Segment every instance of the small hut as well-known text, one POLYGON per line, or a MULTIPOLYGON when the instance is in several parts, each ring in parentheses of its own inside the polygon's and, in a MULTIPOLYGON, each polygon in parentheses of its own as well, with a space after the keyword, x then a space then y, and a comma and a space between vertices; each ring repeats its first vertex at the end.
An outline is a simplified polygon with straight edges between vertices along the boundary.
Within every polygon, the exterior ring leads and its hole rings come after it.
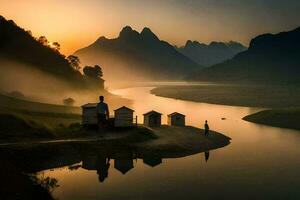
POLYGON ((185 126, 185 115, 175 112, 173 113, 168 115, 168 125, 171 126, 185 126))
POLYGON ((116 127, 132 127, 133 125, 133 116, 134 110, 131 109, 127 107, 124 106, 115 110, 114 111, 115 118, 114 125, 116 127))
POLYGON ((161 126, 161 116, 162 114, 155 111, 151 111, 142 115, 144 115, 144 125, 146 126, 153 127, 157 126, 161 126))
POLYGON ((85 125, 96 125, 97 123, 97 103, 89 103, 82 106, 82 124, 85 125))

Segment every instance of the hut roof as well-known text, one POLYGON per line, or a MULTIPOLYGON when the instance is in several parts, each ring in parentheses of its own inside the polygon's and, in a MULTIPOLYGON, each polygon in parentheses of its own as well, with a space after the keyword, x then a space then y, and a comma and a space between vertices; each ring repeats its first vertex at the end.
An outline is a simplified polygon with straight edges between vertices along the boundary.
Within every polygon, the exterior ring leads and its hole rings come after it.
POLYGON ((142 115, 145 115, 143 116, 149 115, 153 115, 151 114, 158 115, 162 115, 162 114, 153 110, 148 112, 142 115))
POLYGON ((144 157, 143 159, 143 163, 144 163, 152 167, 154 167, 162 163, 162 158, 156 157, 144 157))
POLYGON ((128 110, 134 112, 134 110, 129 108, 125 106, 123 106, 113 111, 123 110, 122 109, 128 110))
POLYGON ((114 168, 121 172, 123 174, 125 174, 133 168, 134 168, 133 164, 133 160, 131 159, 121 160, 115 159, 114 168))
POLYGON ((177 115, 185 117, 186 116, 182 114, 177 112, 174 112, 170 114, 169 113, 168 117, 172 117, 177 115))
POLYGON ((84 108, 93 108, 97 107, 97 103, 87 103, 89 104, 85 104, 80 107, 84 108))

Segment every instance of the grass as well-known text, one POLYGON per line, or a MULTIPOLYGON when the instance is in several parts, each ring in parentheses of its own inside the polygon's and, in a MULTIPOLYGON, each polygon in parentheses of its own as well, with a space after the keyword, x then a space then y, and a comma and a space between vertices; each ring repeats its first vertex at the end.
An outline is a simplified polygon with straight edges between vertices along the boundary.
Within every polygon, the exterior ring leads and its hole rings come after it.
MULTIPOLYGON (((28 138, 32 139, 45 138, 62 137, 66 136, 66 131, 70 132, 68 127, 81 122, 80 107, 73 107, 40 103, 34 102, 18 99, 1 94, 0 95, 0 140, 7 140, 24 139, 28 138)), ((72 132, 75 128, 71 128, 72 132)))
POLYGON ((29 137, 33 139, 36 138, 50 138, 54 136, 50 130, 44 126, 33 121, 24 119, 15 115, 9 114, 0 114, 0 128, 1 126, 0 133, 0 139, 4 140, 9 139, 16 139, 25 138, 29 137))
POLYGON ((178 99, 199 102, 216 104, 237 106, 256 107, 276 108, 289 107, 300 106, 300 88, 296 86, 272 86, 250 85, 205 85, 201 86, 199 85, 197 86, 165 86, 156 88, 151 91, 154 94, 158 96, 168 97, 178 99))
POLYGON ((300 130, 300 109, 299 107, 297 108, 276 109, 274 109, 261 111, 247 116, 243 118, 245 120, 251 122, 267 125, 284 128, 288 128, 293 129, 300 130))
POLYGON ((18 99, 4 95, 5 94, 0 94, 0 108, 6 109, 25 110, 36 112, 56 113, 69 113, 78 114, 82 111, 80 107, 73 107, 69 106, 57 105, 42 103, 34 102, 18 99))

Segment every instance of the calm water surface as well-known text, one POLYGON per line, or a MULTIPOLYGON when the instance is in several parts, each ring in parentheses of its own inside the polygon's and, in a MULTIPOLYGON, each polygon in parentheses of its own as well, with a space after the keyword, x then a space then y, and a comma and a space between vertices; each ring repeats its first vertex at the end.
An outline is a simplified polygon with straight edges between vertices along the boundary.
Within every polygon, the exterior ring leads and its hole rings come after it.
POLYGON ((124 174, 117 170, 118 163, 111 159, 107 178, 100 183, 97 171, 85 169, 81 167, 76 170, 71 170, 67 167, 56 169, 47 170, 39 173, 39 176, 57 178, 59 187, 53 190, 53 196, 61 200, 98 199, 198 199, 300 199, 300 131, 276 128, 245 122, 241 118, 260 109, 254 108, 227 106, 191 102, 159 97, 150 94, 151 87, 140 87, 112 91, 116 94, 133 100, 132 108, 136 110, 138 121, 142 123, 142 114, 152 109, 163 113, 163 123, 166 123, 166 115, 175 111, 186 114, 188 125, 202 127, 205 120, 209 122, 211 129, 224 133, 232 138, 232 143, 227 147, 212 151, 206 163, 204 153, 181 158, 171 159, 164 159, 154 167, 145 164, 142 159, 134 160, 132 168, 124 174))

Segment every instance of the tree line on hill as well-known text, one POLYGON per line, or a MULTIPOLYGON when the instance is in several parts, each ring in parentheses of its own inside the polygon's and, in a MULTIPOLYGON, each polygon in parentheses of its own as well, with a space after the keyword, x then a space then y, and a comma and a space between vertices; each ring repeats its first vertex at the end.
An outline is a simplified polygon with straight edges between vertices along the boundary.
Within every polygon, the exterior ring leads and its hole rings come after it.
MULTIPOLYGON (((93 88, 104 89, 104 83, 102 69, 98 64, 93 67, 86 65, 83 69, 83 75, 80 71, 80 61, 77 56, 71 55, 67 57, 60 53, 61 45, 57 42, 50 43, 44 35, 37 38, 33 37, 31 31, 26 31, 18 26, 11 20, 6 20, 4 17, 0 16, 0 63, 3 59, 15 61, 29 65, 43 72, 51 74, 60 79, 65 81, 78 88, 93 88)), ((8 67, 4 65, 0 65, 1 68, 8 67)))

